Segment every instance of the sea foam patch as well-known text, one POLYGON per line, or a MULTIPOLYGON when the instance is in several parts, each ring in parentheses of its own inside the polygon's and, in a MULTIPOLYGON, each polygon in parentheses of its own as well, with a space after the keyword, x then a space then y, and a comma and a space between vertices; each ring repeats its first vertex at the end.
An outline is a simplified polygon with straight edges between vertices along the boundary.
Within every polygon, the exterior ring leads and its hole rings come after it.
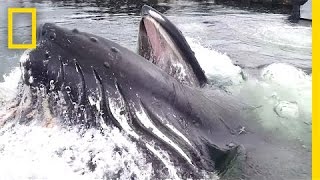
POLYGON ((2 82, 0 82, 0 102, 7 101, 9 101, 16 97, 18 90, 18 83, 21 78, 21 72, 20 68, 16 67, 7 75, 3 75, 4 81, 2 82))
POLYGON ((52 128, 45 128, 38 126, 31 126, 17 125, 12 129, 12 124, 4 126, 0 131, 0 159, 1 177, 4 179, 81 179, 128 179, 132 178, 145 179, 150 179, 153 173, 151 164, 147 163, 142 153, 137 149, 136 144, 132 142, 117 129, 109 129, 105 131, 105 135, 94 129, 89 130, 82 134, 76 129, 73 130, 56 127, 52 128))
POLYGON ((194 51, 195 55, 199 62, 206 75, 211 83, 220 86, 224 86, 237 85, 244 81, 243 78, 242 74, 242 70, 240 67, 233 64, 232 61, 227 55, 214 50, 203 46, 198 42, 193 39, 189 38, 186 38, 191 47, 194 51))

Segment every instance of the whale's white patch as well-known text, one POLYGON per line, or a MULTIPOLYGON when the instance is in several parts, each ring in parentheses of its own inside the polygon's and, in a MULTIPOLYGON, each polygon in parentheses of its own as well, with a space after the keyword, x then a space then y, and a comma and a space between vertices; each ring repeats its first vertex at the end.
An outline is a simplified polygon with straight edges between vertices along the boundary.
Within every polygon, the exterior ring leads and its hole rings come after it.
POLYGON ((100 96, 97 98, 92 95, 89 95, 88 98, 89 102, 91 106, 95 106, 98 111, 100 112, 100 108, 101 98, 100 96))
MULTIPOLYGON (((168 120, 163 119, 157 115, 156 114, 157 118, 161 119, 162 123, 166 125, 171 131, 181 138, 188 144, 192 147, 192 144, 191 143, 186 136, 185 136, 177 129, 167 121, 168 120)), ((177 118, 177 116, 175 114, 171 115, 175 118, 177 118)))
POLYGON ((49 89, 50 91, 54 90, 55 86, 54 82, 55 84, 54 80, 50 80, 49 85, 50 83, 50 88, 49 89))
POLYGON ((35 81, 34 80, 33 76, 30 76, 28 82, 29 80, 30 85, 31 84, 35 81))
POLYGON ((79 73, 79 71, 78 66, 75 66, 76 72, 79 73))
POLYGON ((140 109, 140 111, 136 109, 135 111, 137 117, 143 125, 144 126, 149 129, 152 133, 161 139, 165 142, 167 143, 176 150, 179 154, 185 158, 190 165, 193 165, 191 160, 180 147, 164 134, 155 126, 149 118, 144 109, 140 104, 141 111, 140 109))
POLYGON ((174 133, 180 137, 187 143, 191 146, 192 146, 191 142, 179 131, 173 126, 170 124, 168 123, 164 125, 168 126, 167 127, 171 129, 174 133))
POLYGON ((110 110, 115 119, 119 122, 120 126, 122 127, 124 131, 135 138, 139 139, 139 135, 133 131, 133 130, 128 123, 128 119, 125 114, 122 114, 121 116, 121 109, 122 111, 124 107, 124 103, 122 98, 121 97, 119 98, 109 98, 109 104, 110 110))
POLYGON ((146 147, 156 156, 159 158, 168 169, 171 176, 172 174, 174 180, 175 179, 180 179, 177 174, 177 172, 175 167, 165 155, 159 151, 157 151, 154 147, 147 143, 146 142, 146 147))

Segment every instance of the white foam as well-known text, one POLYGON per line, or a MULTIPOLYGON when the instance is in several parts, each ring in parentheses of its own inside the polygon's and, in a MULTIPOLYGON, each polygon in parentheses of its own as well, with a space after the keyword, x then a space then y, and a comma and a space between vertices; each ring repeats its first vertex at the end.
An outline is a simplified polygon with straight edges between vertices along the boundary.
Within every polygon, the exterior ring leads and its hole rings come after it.
POLYGON ((312 96, 311 86, 312 84, 311 77, 300 70, 288 64, 276 63, 268 66, 261 70, 261 79, 250 79, 242 84, 240 87, 234 87, 230 88, 233 94, 239 97, 246 103, 253 106, 255 111, 261 119, 259 122, 269 129, 274 130, 278 129, 289 137, 294 138, 302 139, 304 143, 308 144, 310 141, 311 126, 312 96))
POLYGON ((22 64, 26 63, 27 59, 28 61, 30 57, 29 55, 31 51, 32 50, 28 49, 27 50, 26 49, 22 55, 21 54, 20 61, 21 65, 22 64))
POLYGON ((189 38, 186 38, 191 47, 195 52, 195 55, 209 80, 210 81, 215 84, 222 85, 234 85, 239 84, 244 81, 243 80, 241 73, 241 69, 239 66, 235 66, 232 62, 232 61, 227 55, 211 49, 201 46, 201 44, 193 39, 189 38))
POLYGON ((275 107, 274 109, 277 114, 281 117, 286 118, 298 118, 299 116, 299 108, 296 102, 280 101, 279 102, 275 107))
POLYGON ((16 97, 18 89, 18 83, 21 78, 21 73, 20 68, 16 67, 7 75, 5 75, 3 76, 4 80, 3 82, 0 82, 0 100, 1 102, 5 101, 9 101, 16 97))
POLYGON ((204 47, 192 39, 188 38, 187 39, 189 43, 206 74, 210 82, 216 85, 228 85, 227 90, 246 104, 251 105, 261 119, 260 122, 265 126, 273 130, 278 129, 285 133, 288 133, 290 137, 304 139, 304 142, 308 143, 310 131, 312 103, 312 93, 311 88, 312 82, 312 78, 301 70, 291 65, 280 63, 275 63, 268 66, 261 70, 261 78, 262 79, 248 76, 248 80, 244 81, 241 74, 241 68, 234 65, 229 57, 225 54, 220 53, 214 50, 204 47))
POLYGON ((312 86, 312 79, 310 75, 308 75, 301 70, 297 68, 287 64, 279 63, 275 63, 268 66, 262 70, 261 75, 262 78, 268 85, 273 87, 273 91, 277 93, 276 96, 278 96, 280 100, 285 100, 291 102, 297 102, 300 108, 306 113, 311 114, 311 106, 312 94, 311 90, 312 86))
POLYGON ((301 70, 296 68, 293 66, 283 63, 274 63, 264 68, 261 73, 261 77, 265 80, 270 82, 276 83, 282 86, 286 86, 289 87, 305 85, 308 86, 310 85, 311 77, 305 73, 301 70))
POLYGON ((14 129, 9 126, 0 129, 0 159, 1 179, 57 179, 65 180, 74 179, 108 179, 117 177, 119 173, 119 179, 130 179, 131 176, 135 176, 140 179, 150 179, 152 175, 152 169, 151 164, 146 163, 145 159, 141 152, 137 149, 136 145, 129 140, 116 129, 110 130, 105 130, 105 135, 101 135, 100 131, 94 130, 89 130, 81 136, 76 130, 65 130, 58 127, 52 128, 46 128, 35 126, 30 126, 17 125, 14 129), (87 164, 92 163, 95 167, 92 172, 87 164))

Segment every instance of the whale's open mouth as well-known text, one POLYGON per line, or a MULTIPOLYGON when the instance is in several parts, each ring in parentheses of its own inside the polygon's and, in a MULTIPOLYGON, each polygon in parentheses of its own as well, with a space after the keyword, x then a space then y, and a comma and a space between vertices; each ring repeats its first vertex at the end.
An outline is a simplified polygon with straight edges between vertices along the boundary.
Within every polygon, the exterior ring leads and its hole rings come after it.
POLYGON ((161 65, 165 64, 164 60, 171 60, 175 59, 177 61, 181 61, 185 58, 175 44, 173 40, 167 32, 155 19, 150 16, 145 16, 142 20, 140 24, 140 32, 139 36, 140 40, 140 46, 139 51, 140 55, 141 55, 154 63, 154 64, 161 65), (175 56, 174 58, 169 56, 175 56))
POLYGON ((193 86, 203 85, 206 81, 206 78, 197 60, 194 55, 194 53, 189 46, 186 40, 182 34, 168 19, 152 8, 148 6, 144 6, 142 9, 142 19, 140 23, 139 33, 139 37, 138 50, 139 54, 153 63, 169 74, 177 79, 182 83, 193 86))

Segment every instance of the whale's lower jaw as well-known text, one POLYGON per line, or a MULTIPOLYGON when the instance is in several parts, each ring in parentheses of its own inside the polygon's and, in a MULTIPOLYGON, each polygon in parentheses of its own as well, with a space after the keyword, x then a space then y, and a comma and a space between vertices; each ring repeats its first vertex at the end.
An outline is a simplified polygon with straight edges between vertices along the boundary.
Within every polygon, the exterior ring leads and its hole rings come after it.
POLYGON ((84 105, 78 104, 74 102, 70 104, 70 99, 66 93, 60 91, 48 90, 43 87, 31 87, 27 85, 23 85, 20 90, 21 94, 18 105, 19 111, 19 124, 32 125, 36 124, 44 127, 51 128, 56 126, 68 128, 79 128, 80 132, 90 129, 94 129, 106 133, 104 129, 108 129, 111 127, 119 129, 134 142, 137 144, 138 148, 142 150, 146 156, 147 160, 151 162, 155 169, 154 178, 160 178, 170 174, 177 178, 191 178, 195 179, 204 178, 211 178, 216 177, 218 172, 214 170, 210 171, 206 171, 200 163, 194 160, 200 160, 198 153, 193 147, 191 142, 183 135, 184 134, 168 123, 158 126, 163 120, 151 118, 156 118, 150 109, 146 108, 141 102, 137 105, 134 103, 127 104, 119 91, 118 97, 114 97, 108 98, 110 113, 108 117, 102 113, 97 101, 90 100, 91 103, 84 105), (166 169, 165 173, 156 171, 160 169, 166 169))

